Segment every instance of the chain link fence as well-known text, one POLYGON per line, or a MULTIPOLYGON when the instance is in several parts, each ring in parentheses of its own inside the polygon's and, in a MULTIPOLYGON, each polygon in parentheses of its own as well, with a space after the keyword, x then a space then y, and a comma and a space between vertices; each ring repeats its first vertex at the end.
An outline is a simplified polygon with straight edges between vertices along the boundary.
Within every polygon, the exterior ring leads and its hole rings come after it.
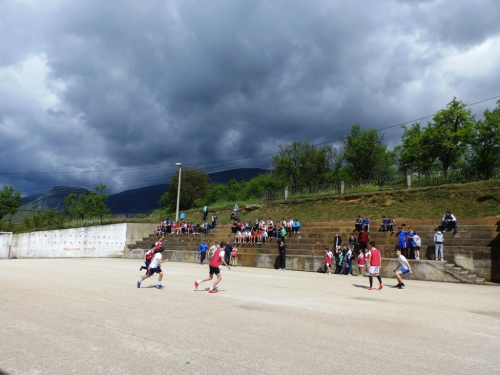
POLYGON ((424 176, 398 174, 382 176, 371 180, 343 181, 336 184, 326 184, 313 186, 292 188, 287 188, 279 190, 265 191, 261 192, 260 198, 263 203, 314 197, 344 195, 404 189, 416 187, 436 186, 453 183, 461 183, 486 180, 489 179, 500 179, 500 167, 492 170, 489 178, 480 173, 473 171, 461 171, 463 170, 450 171, 446 174, 439 172, 424 176))

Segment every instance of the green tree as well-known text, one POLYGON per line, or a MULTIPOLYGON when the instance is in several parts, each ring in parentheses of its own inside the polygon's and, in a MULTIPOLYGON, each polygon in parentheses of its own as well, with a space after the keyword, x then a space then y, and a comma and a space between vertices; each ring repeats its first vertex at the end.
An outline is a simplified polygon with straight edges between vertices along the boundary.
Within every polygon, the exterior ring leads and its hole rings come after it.
POLYGON ((0 221, 5 215, 9 214, 13 215, 17 212, 18 208, 21 204, 21 193, 19 190, 15 190, 12 186, 8 185, 4 185, 2 190, 0 192, 0 221))
POLYGON ((306 141, 295 141, 291 144, 286 146, 279 146, 280 150, 279 154, 274 156, 273 159, 275 166, 275 170, 273 176, 286 182, 293 189, 299 187, 318 185, 324 183, 327 177, 327 173, 330 169, 330 163, 332 156, 332 150, 330 146, 326 146, 319 148, 306 141))
POLYGON ((344 154, 344 159, 352 177, 356 180, 369 180, 392 172, 391 168, 394 163, 394 153, 387 151, 387 146, 383 142, 384 134, 379 134, 375 129, 361 130, 359 123, 352 126, 350 134, 345 138, 341 138, 344 154))
POLYGON ((436 167, 435 159, 430 154, 424 141, 423 130, 419 123, 413 123, 409 129, 403 125, 404 132, 401 139, 401 144, 395 147, 394 151, 395 151, 398 169, 405 174, 410 173, 416 173, 419 175, 429 175, 432 169, 436 167))
POLYGON ((437 160, 441 166, 444 174, 446 175, 449 169, 457 164, 464 155, 468 145, 474 134, 473 129, 475 121, 474 117, 464 103, 453 98, 453 100, 447 105, 447 109, 440 110, 433 116, 433 123, 429 123, 423 133, 423 143, 427 145, 425 156, 437 160))
POLYGON ((111 213, 110 209, 106 207, 105 201, 109 198, 108 193, 104 192, 106 185, 101 183, 95 187, 94 191, 90 191, 86 194, 77 194, 73 193, 64 198, 64 203, 66 207, 66 212, 69 217, 82 219, 86 217, 102 217, 111 213))
POLYGON ((483 112, 484 116, 484 120, 480 120, 475 123, 474 130, 474 135, 470 143, 470 152, 469 161, 472 168, 482 174, 487 179, 490 179, 492 170, 500 165, 500 99, 497 103, 497 107, 491 112, 488 108, 483 112))
MULTIPOLYGON (((181 189, 179 205, 181 210, 186 210, 194 207, 196 200, 205 197, 209 189, 210 180, 206 172, 200 169, 192 168, 183 168, 181 172, 181 189)), ((167 192, 162 195, 159 203, 161 208, 167 208, 175 210, 176 206, 178 189, 179 171, 176 171, 173 175, 167 192)))

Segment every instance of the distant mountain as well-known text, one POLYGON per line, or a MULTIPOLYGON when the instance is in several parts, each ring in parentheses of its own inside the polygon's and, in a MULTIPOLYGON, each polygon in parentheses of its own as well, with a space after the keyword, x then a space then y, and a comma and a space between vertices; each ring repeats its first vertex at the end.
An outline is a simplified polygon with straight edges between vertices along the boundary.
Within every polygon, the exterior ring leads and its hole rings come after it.
MULTIPOLYGON (((147 213, 159 207, 159 201, 162 194, 168 190, 168 184, 157 185, 124 191, 116 194, 110 195, 106 203, 113 214, 122 213, 147 213)), ((47 210, 51 209, 63 212, 65 208, 63 201, 65 197, 71 193, 84 194, 88 193, 87 189, 60 186, 56 186, 47 193, 23 197, 22 204, 20 208, 30 210, 47 210)), ((247 181, 261 174, 270 172, 266 169, 252 168, 242 168, 212 173, 208 175, 213 183, 226 183, 232 179, 239 181, 247 181)))
POLYGON ((46 210, 65 211, 65 206, 63 202, 65 197, 72 193, 79 194, 86 194, 88 190, 81 188, 70 187, 64 186, 55 186, 48 192, 44 194, 40 195, 41 194, 25 197, 22 200, 22 204, 21 209, 30 210, 46 210))

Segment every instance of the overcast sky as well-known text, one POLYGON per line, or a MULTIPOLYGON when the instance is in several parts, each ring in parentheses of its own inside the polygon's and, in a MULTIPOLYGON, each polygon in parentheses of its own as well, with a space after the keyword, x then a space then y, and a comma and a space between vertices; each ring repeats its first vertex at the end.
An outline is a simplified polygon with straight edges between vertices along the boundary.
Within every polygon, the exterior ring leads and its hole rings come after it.
MULTIPOLYGON (((0 185, 11 184, 25 195, 46 191, 55 185, 76 186, 89 188, 101 182, 109 186, 109 193, 168 182, 176 162, 205 168, 209 172, 242 167, 269 167, 270 154, 291 141, 307 140, 313 143, 334 141, 348 133, 353 124, 378 129, 434 114, 455 97, 468 104, 500 95, 500 0, 387 1, 365 0, 241 0, 119 0, 0 0, 0 185)), ((391 147, 400 142, 401 128, 385 130, 385 140, 391 147)), ((486 107, 494 108, 496 99, 470 107, 478 118, 486 107)))

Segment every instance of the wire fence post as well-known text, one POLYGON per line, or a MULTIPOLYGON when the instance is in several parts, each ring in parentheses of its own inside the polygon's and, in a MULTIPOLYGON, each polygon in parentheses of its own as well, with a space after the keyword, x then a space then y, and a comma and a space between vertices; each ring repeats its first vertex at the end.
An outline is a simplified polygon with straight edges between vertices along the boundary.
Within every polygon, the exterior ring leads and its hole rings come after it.
POLYGON ((284 195, 285 193, 284 198, 286 201, 288 198, 288 187, 289 186, 285 187, 284 195))
POLYGON ((345 194, 345 183, 346 182, 342 181, 340 183, 340 194, 343 195, 345 194))
POLYGON ((411 188, 411 181, 412 183, 411 178, 412 177, 411 174, 407 174, 407 188, 411 188))

